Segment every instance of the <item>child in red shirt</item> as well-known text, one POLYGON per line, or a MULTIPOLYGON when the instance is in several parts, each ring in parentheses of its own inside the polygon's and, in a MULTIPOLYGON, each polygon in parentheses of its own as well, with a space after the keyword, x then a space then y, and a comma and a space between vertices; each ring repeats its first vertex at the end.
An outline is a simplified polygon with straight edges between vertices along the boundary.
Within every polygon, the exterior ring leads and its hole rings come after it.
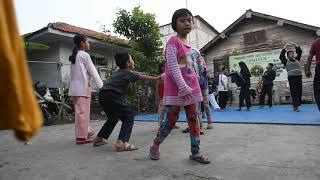
MULTIPOLYGON (((159 100, 158 113, 159 114, 158 121, 158 125, 160 125, 162 120, 164 119, 165 112, 164 109, 163 101, 164 87, 164 82, 163 78, 165 73, 165 64, 166 63, 162 62, 159 65, 159 74, 161 78, 157 81, 156 88, 156 96, 159 100)), ((176 125, 174 125, 173 129, 179 129, 180 127, 176 125)))

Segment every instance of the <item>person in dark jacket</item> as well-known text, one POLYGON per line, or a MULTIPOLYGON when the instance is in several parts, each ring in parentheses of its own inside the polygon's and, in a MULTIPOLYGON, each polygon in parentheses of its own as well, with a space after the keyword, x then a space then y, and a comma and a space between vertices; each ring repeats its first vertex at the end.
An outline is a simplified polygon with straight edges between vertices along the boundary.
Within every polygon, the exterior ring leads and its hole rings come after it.
POLYGON ((265 71, 262 77, 262 87, 260 97, 259 104, 261 108, 264 107, 265 103, 265 97, 267 94, 268 98, 268 103, 267 103, 270 109, 272 106, 272 98, 273 82, 276 76, 276 73, 274 69, 273 71, 273 64, 271 63, 270 62, 266 68, 267 69, 266 73, 265 71))
POLYGON ((251 75, 249 70, 245 63, 243 62, 239 62, 240 69, 240 75, 244 81, 245 82, 241 85, 239 97, 239 107, 238 111, 239 111, 243 110, 241 109, 244 105, 244 99, 247 107, 246 111, 250 111, 251 103, 250 95, 249 90, 249 89, 251 85, 250 79, 251 75))
MULTIPOLYGON (((313 42, 311 47, 310 50, 307 62, 305 74, 306 74, 306 77, 310 78, 312 74, 311 73, 310 69, 313 57, 314 56, 316 56, 316 61, 315 74, 313 83, 314 87, 314 96, 319 110, 320 112, 320 37, 313 42)), ((320 35, 320 31, 318 35, 319 37, 320 35)))
POLYGON ((302 89, 302 71, 300 66, 300 62, 299 62, 301 58, 302 52, 301 48, 296 44, 294 43, 287 43, 285 46, 282 50, 279 58, 285 67, 287 71, 288 75, 288 79, 289 83, 291 96, 293 104, 293 109, 295 112, 299 112, 299 106, 301 105, 302 89), (296 57, 295 55, 295 51, 297 55, 296 57), (287 57, 286 59, 286 55, 287 53, 287 57))

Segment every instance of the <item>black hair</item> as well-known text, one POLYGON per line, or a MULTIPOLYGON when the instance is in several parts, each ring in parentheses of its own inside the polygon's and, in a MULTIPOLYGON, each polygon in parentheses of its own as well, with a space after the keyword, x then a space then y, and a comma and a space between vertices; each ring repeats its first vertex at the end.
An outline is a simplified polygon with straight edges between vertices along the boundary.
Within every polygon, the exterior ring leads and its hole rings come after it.
POLYGON ((121 69, 127 69, 128 65, 127 67, 127 63, 129 60, 130 55, 127 53, 118 53, 114 56, 116 63, 116 65, 121 69))
POLYGON ((165 73, 164 72, 162 69, 163 66, 165 66, 165 61, 161 61, 163 62, 160 62, 158 68, 159 74, 165 73))
POLYGON ((249 71, 248 67, 247 66, 244 62, 240 61, 242 62, 239 62, 239 66, 241 69, 245 69, 249 71))
POLYGON ((69 62, 70 60, 72 64, 75 64, 76 57, 77 53, 80 49, 81 42, 85 42, 87 39, 87 37, 81 34, 76 34, 73 39, 74 44, 76 45, 73 49, 72 53, 69 57, 69 62))
POLYGON ((177 21, 179 17, 191 16, 192 17, 192 21, 195 21, 193 20, 193 16, 192 14, 188 9, 182 8, 183 9, 179 9, 175 11, 172 17, 172 20, 171 25, 173 30, 176 31, 176 27, 177 21))
POLYGON ((222 67, 221 70, 223 71, 227 68, 224 67, 222 67))
POLYGON ((294 52, 293 50, 290 50, 286 52, 287 56, 289 56, 287 55, 291 52, 295 53, 294 52))
POLYGON ((272 68, 274 66, 273 63, 269 63, 269 64, 272 68))

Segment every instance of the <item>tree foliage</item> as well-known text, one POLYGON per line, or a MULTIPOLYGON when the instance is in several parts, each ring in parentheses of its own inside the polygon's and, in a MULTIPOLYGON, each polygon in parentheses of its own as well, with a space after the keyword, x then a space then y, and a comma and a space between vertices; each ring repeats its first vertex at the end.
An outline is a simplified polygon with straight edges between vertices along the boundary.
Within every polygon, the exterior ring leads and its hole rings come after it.
POLYGON ((113 24, 116 33, 120 34, 129 39, 129 44, 131 48, 130 52, 134 59, 137 65, 137 70, 142 71, 149 73, 157 73, 157 67, 159 63, 162 59, 162 52, 161 47, 162 43, 160 37, 160 29, 158 24, 155 19, 155 15, 150 13, 144 13, 139 6, 133 8, 132 12, 129 12, 124 9, 121 9, 116 13, 117 17, 113 24))
MULTIPOLYGON (((129 40, 129 45, 131 49, 129 52, 135 61, 136 70, 142 72, 153 74, 158 74, 158 64, 163 60, 162 55, 162 51, 161 47, 162 43, 160 37, 160 29, 158 24, 155 19, 155 15, 150 13, 144 13, 139 6, 134 8, 131 12, 121 9, 116 13, 117 17, 113 24, 116 33, 121 35, 125 37, 129 40)), ((148 112, 155 110, 154 87, 154 82, 139 82, 131 85, 130 89, 129 94, 126 99, 127 99, 128 104, 134 107, 135 111, 139 113, 148 112)))

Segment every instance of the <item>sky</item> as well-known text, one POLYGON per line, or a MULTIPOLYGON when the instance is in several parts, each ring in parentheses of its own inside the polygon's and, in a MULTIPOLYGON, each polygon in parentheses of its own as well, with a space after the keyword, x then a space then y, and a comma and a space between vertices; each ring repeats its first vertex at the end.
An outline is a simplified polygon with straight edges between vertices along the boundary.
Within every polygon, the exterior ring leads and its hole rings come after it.
POLYGON ((97 31, 101 31, 101 25, 106 25, 107 29, 113 30, 112 24, 116 17, 116 13, 120 8, 131 11, 133 7, 139 5, 144 12, 149 13, 155 13, 157 22, 161 25, 170 23, 172 15, 176 9, 187 7, 195 15, 199 15, 220 32, 226 28, 249 9, 254 11, 271 15, 311 25, 320 27, 320 13, 319 15, 320 0, 295 1, 291 0, 227 0, 220 1, 214 0, 186 0, 170 0, 14 0, 20 33, 23 34, 35 31, 45 27, 48 23, 55 22, 63 22, 74 25, 97 31))

